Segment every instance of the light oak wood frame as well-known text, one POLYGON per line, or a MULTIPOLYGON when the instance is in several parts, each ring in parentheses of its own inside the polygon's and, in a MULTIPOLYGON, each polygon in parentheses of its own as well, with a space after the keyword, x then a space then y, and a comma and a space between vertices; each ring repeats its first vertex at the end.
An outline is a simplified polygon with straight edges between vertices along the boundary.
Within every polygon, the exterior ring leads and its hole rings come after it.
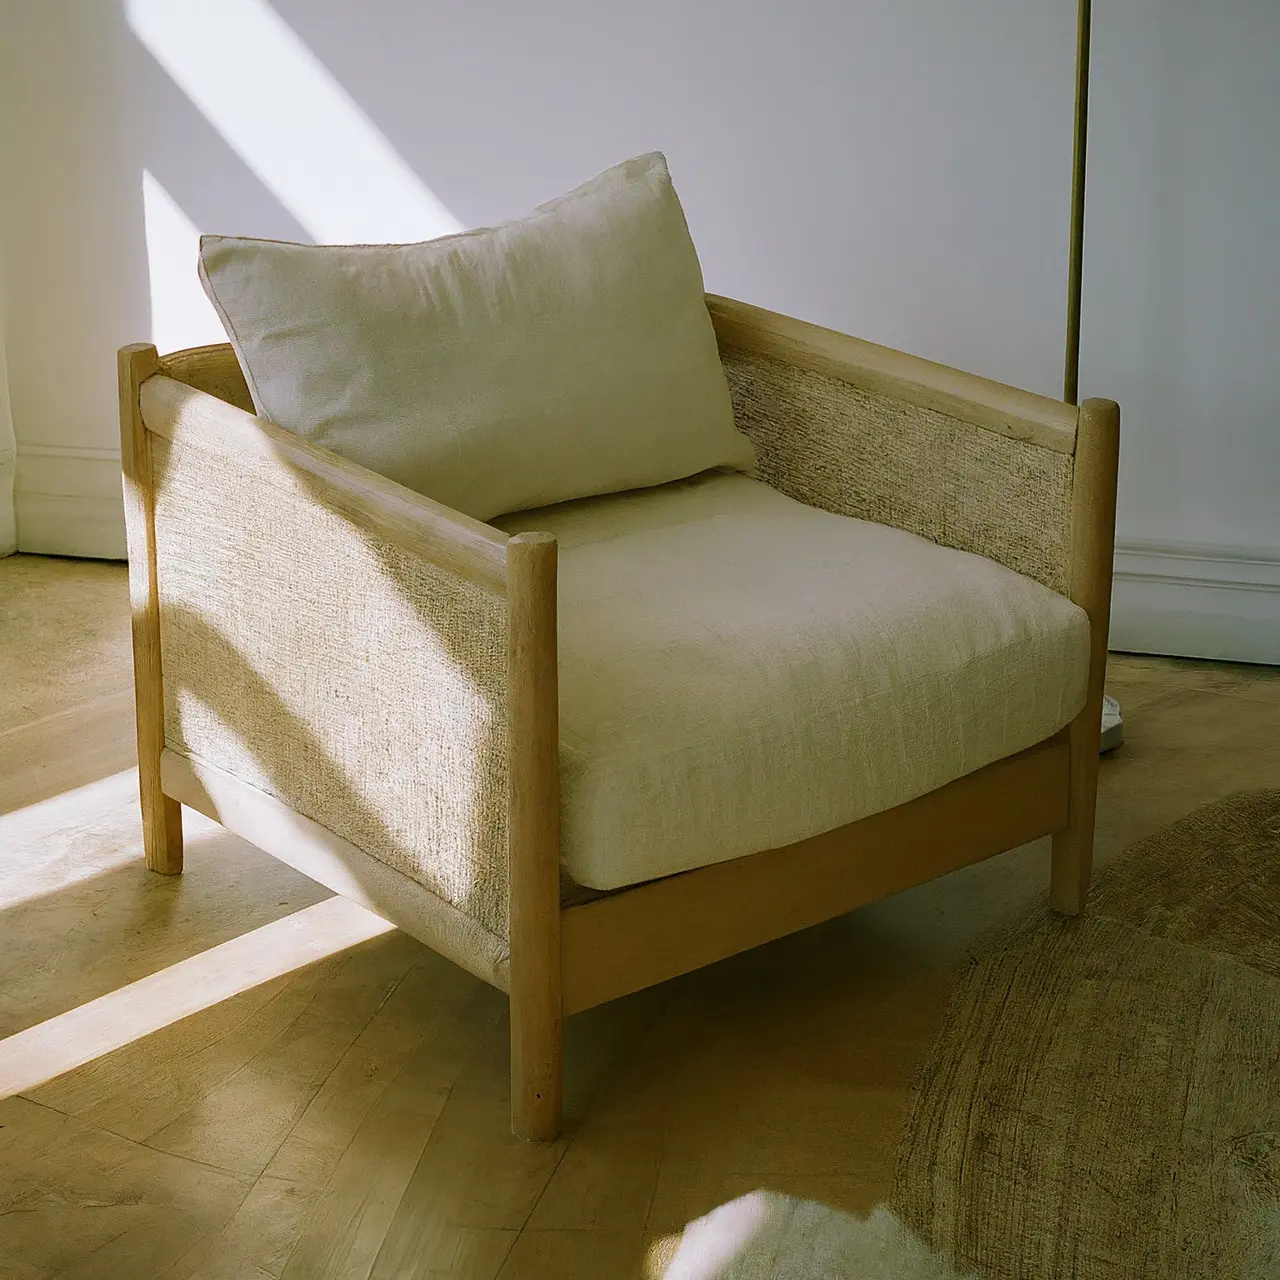
POLYGON ((141 792, 148 866, 165 873, 181 870, 180 802, 191 806, 340 893, 358 900, 510 994, 513 1132, 526 1139, 549 1140, 560 1131, 562 1017, 705 965, 1043 836, 1053 836, 1051 901, 1063 913, 1081 910, 1090 876, 1113 547, 1119 412, 1112 401, 1088 400, 1079 409, 730 300, 708 297, 721 348, 764 354, 1073 457, 1068 593, 1091 619, 1091 660, 1086 705, 1063 732, 908 803, 804 841, 603 895, 563 900, 560 880, 556 625, 556 542, 549 534, 504 535, 243 413, 227 424, 226 448, 269 448, 303 470, 351 522, 504 596, 508 613, 509 873, 510 956, 489 966, 440 941, 439 899, 268 794, 165 748, 153 497, 148 435, 172 435, 176 394, 217 397, 250 408, 229 347, 204 348, 160 361, 153 346, 138 345, 120 352, 121 418, 133 603, 141 792))
POLYGON ((118 355, 123 499, 129 557, 129 582, 131 606, 140 797, 145 857, 148 868, 163 874, 178 874, 183 868, 181 805, 162 791, 160 760, 164 744, 164 709, 154 531, 154 494, 149 437, 143 425, 138 394, 142 383, 159 370, 159 360, 154 346, 137 344, 121 349, 118 355))

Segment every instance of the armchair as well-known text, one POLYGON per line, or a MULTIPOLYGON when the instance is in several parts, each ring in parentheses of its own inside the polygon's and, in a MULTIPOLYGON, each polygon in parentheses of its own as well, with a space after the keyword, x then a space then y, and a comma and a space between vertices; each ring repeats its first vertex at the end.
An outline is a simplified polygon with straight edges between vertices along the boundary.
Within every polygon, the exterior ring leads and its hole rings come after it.
POLYGON ((385 917, 510 996, 513 1132, 549 1140, 561 1126, 561 1019, 1045 835, 1053 834, 1051 903, 1063 913, 1080 910, 1089 884, 1110 589, 1119 417, 1115 403, 1091 399, 1078 409, 724 298, 707 297, 738 423, 756 444, 760 478, 711 477, 480 523, 259 419, 230 345, 168 354, 137 344, 120 352, 122 445, 133 618, 141 797, 147 866, 169 875, 182 870, 181 805, 199 810, 264 850, 385 917), (871 684, 859 694, 866 716, 825 715, 823 688, 795 694, 809 719, 789 737, 733 728, 734 689, 751 703, 741 723, 757 727, 776 698, 777 654, 724 647, 725 634, 762 635, 763 622, 737 616, 753 593, 738 578, 756 555, 780 583, 804 569, 804 549, 834 538, 811 595, 800 585, 768 628, 806 673, 834 671, 819 638, 861 588, 849 565, 875 565, 879 538, 896 538, 909 568, 876 578, 867 598, 885 602, 867 653, 891 651, 900 608, 905 652, 930 634, 929 593, 959 573, 977 602, 947 633, 944 656, 985 682, 967 702, 952 692, 970 678, 938 669, 929 704, 983 723, 950 754, 933 752, 909 689, 871 684), (647 712, 640 674, 658 662, 708 725, 661 742, 665 706, 645 726, 652 754, 603 768, 592 753, 622 742, 647 712), (828 747, 804 756, 804 725, 817 725, 866 769, 827 780, 828 747), (710 855, 674 845, 704 818, 736 840, 710 855), (678 602, 627 612, 627 598, 657 601, 668 569, 678 602), (769 787, 802 794, 800 802, 752 807, 769 787), (645 855, 610 863, 619 830, 645 855), (617 685, 616 721, 586 722, 617 685), (1015 600, 989 623, 1000 642, 985 637, 984 601, 1015 600), (806 632, 798 615, 811 598, 828 611, 806 632), (1030 615, 1045 621, 1036 648, 1019 628, 1030 615), (692 575, 704 532, 720 549, 692 575), (721 757, 745 790, 722 795, 721 757), (874 711, 894 726, 889 738, 868 737, 874 711), (611 582, 616 612, 591 607, 611 582))

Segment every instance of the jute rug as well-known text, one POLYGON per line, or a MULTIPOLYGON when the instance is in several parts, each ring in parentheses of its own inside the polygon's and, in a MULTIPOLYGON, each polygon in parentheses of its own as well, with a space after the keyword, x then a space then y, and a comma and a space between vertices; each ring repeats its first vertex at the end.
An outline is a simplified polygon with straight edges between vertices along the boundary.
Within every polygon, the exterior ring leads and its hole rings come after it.
POLYGON ((1241 793, 1200 811, 1126 852, 1100 875, 1085 916, 1072 922, 1039 912, 973 964, 960 985, 919 1085, 898 1171, 895 1210, 948 1262, 990 1280, 1272 1280, 1280 1279, 1280 791, 1241 793))

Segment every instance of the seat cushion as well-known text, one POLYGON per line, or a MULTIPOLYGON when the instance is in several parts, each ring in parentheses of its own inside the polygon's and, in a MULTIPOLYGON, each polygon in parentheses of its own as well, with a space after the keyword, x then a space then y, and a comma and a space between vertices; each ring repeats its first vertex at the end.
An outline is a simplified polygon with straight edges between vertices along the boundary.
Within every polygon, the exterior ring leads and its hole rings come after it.
POLYGON ((750 440, 736 428, 695 249, 663 157, 656 153, 625 162, 518 221, 411 245, 315 246, 216 236, 201 240, 201 277, 231 339, 259 413, 314 442, 474 518, 665 482, 720 465, 750 470, 754 456, 750 440))
POLYGON ((997 759, 1034 745, 1066 725, 1084 706, 1090 630, 1083 610, 1034 581, 974 554, 943 548, 910 533, 809 508, 744 475, 711 474, 649 490, 572 503, 494 521, 509 532, 543 528, 558 536, 563 861, 570 876, 585 887, 611 889, 795 842, 917 797, 997 759))

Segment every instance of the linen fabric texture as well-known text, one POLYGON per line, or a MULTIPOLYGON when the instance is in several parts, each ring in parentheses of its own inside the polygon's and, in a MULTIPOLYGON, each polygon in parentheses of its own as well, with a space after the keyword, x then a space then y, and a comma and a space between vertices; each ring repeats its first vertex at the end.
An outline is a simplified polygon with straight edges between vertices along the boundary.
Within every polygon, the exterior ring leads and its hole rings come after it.
POLYGON ((559 613, 562 857, 573 880, 592 889, 616 888, 792 843, 897 805, 1050 737, 1085 705, 1090 629, 1085 611, 1044 586, 981 556, 937 545, 912 533, 808 507, 745 475, 713 474, 643 491, 595 498, 495 520, 506 532, 546 529, 559 540, 559 613))
POLYGON ((628 160, 520 220, 411 245, 317 246, 219 236, 201 238, 201 278, 234 346, 258 413, 323 447, 476 518, 658 484, 717 467, 750 470, 755 456, 749 439, 737 430, 695 249, 664 158, 655 153, 628 160))
MULTIPOLYGON (((1072 460, 761 357, 728 356, 723 367, 694 249, 662 156, 626 161, 520 221, 415 245, 318 247, 217 237, 202 240, 202 278, 227 327, 256 411, 317 444, 505 531, 547 530, 558 538, 562 866, 578 885, 606 891, 792 843, 903 803, 1053 735, 1084 707, 1089 661, 1089 619, 1062 595, 1072 460), (751 477, 758 444, 765 483, 751 477)), ((431 818, 401 832, 396 788, 419 785, 410 715, 378 748, 376 822, 361 830, 306 787, 315 759, 277 760, 270 777, 235 758, 236 774, 289 800, 501 934, 505 933, 500 616, 424 581, 411 592, 430 633, 455 639, 447 655, 413 655, 465 680, 436 688, 480 737, 487 787, 430 764, 442 793, 410 808, 431 818), (442 835, 441 820, 458 828, 442 859, 425 851, 442 835)), ((234 758, 196 702, 179 695, 171 734, 205 759, 234 758)), ((194 650, 171 605, 161 611, 168 646, 194 650)), ((421 730, 435 750, 448 740, 446 725, 425 712, 421 730)), ((243 613, 227 598, 213 612, 223 621, 243 613)), ((367 570, 352 577, 348 603, 360 599, 367 570)), ((193 583, 189 602, 208 616, 208 601, 193 583)), ((181 596, 171 570, 161 595, 181 596)))

